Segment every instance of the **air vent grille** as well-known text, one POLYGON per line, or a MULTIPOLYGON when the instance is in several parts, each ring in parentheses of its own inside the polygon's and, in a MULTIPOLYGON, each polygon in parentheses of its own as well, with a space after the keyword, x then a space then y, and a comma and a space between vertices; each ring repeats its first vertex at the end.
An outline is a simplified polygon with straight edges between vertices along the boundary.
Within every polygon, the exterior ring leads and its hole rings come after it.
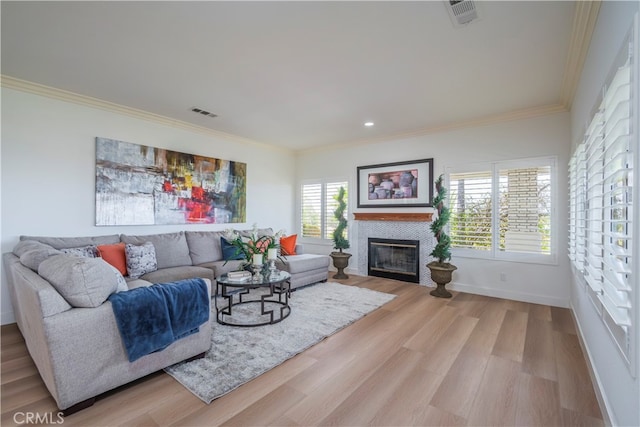
POLYGON ((477 6, 474 0, 446 0, 445 2, 454 26, 458 27, 463 26, 479 18, 477 6))
POLYGON ((210 117, 214 118, 219 116, 215 114, 205 110, 195 107, 193 108, 192 107, 190 111, 191 111, 204 116, 210 117))

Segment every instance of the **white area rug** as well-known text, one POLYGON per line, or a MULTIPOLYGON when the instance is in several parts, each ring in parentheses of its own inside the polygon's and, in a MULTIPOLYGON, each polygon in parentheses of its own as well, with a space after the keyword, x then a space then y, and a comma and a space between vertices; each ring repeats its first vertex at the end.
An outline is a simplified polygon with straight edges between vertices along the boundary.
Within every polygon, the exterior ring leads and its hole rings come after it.
POLYGON ((277 324, 250 328, 245 328, 220 325, 214 319, 213 326, 212 346, 204 358, 186 363, 179 363, 164 370, 202 400, 208 403, 271 369, 359 319, 392 299, 396 296, 363 288, 329 282, 318 284, 293 292, 290 301, 292 309, 291 315, 283 321, 277 324))

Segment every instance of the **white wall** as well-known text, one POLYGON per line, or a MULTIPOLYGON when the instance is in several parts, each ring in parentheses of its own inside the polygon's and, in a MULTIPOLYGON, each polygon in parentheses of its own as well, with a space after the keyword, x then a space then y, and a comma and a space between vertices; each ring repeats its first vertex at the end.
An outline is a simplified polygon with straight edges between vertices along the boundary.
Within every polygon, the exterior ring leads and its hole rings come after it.
MULTIPOLYGON (((226 140, 211 134, 185 130, 130 116, 5 88, 2 88, 2 115, 1 194, 2 202, 1 248, 3 253, 11 251, 21 235, 74 236, 113 234, 149 234, 182 230, 220 230, 231 227, 248 228, 255 222, 260 226, 293 231, 293 206, 295 202, 294 159, 292 152, 271 148, 265 145, 226 140), (95 227, 95 140, 97 136, 195 154, 247 163, 247 223, 241 224, 158 226, 95 227)), ((1 288, 2 324, 15 321, 6 286, 6 278, 3 272, 1 288)))
MULTIPOLYGON (((600 390, 612 425, 631 426, 640 426, 640 383, 637 376, 634 378, 623 361, 614 343, 591 303, 584 292, 584 286, 579 283, 577 278, 572 276, 571 303, 583 340, 586 346, 587 354, 596 377, 597 386, 600 390)), ((572 138, 574 145, 581 140, 585 125, 590 119, 589 115, 596 102, 609 71, 636 13, 640 10, 640 2, 620 2, 608 1, 602 3, 597 22, 572 109, 572 138)), ((640 328, 636 327, 636 340, 640 341, 640 328)), ((636 365, 640 370, 640 360, 635 360, 636 365)), ((638 280, 636 276, 635 285, 638 290, 638 280)), ((636 311, 640 308, 637 304, 636 311)))
MULTIPOLYGON (((526 264, 493 260, 489 261, 457 257, 451 261, 458 266, 451 288, 469 292, 566 307, 569 300, 569 266, 564 250, 567 239, 567 168, 570 144, 570 117, 567 112, 542 117, 464 129, 367 145, 358 145, 336 149, 318 150, 299 153, 297 163, 297 181, 328 176, 347 177, 350 181, 349 212, 357 212, 356 185, 357 181, 356 168, 365 165, 430 158, 434 158, 434 179, 449 166, 475 162, 518 159, 532 157, 557 156, 558 171, 558 231, 559 253, 557 265, 526 264), (500 273, 505 273, 506 281, 500 281, 500 273)), ((350 226, 351 260, 358 260, 358 251, 367 249, 357 247, 357 237, 352 231, 357 230, 351 215, 350 226)), ((331 245, 313 248, 320 253, 330 253, 331 245)), ((355 273, 356 263, 351 261, 350 270, 355 273)), ((413 208, 418 212, 428 211, 428 208, 413 208)), ((412 209, 392 209, 399 211, 412 211, 412 209)), ((376 209, 376 211, 389 211, 389 209, 376 209)), ((431 260, 420 260, 425 264, 431 260)), ((366 271, 357 274, 367 275, 366 271)))

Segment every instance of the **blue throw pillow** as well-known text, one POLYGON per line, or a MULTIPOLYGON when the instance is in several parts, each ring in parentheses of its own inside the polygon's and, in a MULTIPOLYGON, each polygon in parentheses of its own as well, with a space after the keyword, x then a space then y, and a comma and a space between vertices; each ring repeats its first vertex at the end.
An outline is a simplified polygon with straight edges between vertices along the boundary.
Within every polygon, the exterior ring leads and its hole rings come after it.
POLYGON ((221 247, 224 261, 235 260, 241 260, 246 259, 243 252, 239 251, 237 247, 228 242, 224 237, 221 237, 221 247))

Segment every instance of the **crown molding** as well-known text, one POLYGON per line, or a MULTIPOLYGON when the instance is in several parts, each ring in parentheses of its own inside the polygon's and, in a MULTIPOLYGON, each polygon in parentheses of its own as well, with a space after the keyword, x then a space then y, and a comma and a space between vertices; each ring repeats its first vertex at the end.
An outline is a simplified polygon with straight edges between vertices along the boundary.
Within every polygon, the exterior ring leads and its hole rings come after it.
POLYGON ((579 81, 595 27, 601 4, 601 0, 595 0, 593 1, 577 1, 575 8, 568 52, 561 89, 561 103, 565 106, 567 110, 571 109, 579 81))
POLYGON ((272 145, 249 139, 197 125, 141 110, 60 89, 55 88, 19 79, 5 75, 0 75, 0 86, 6 88, 50 98, 123 115, 142 120, 148 121, 167 126, 198 133, 230 141, 246 144, 258 145, 264 148, 278 151, 289 152, 293 152, 293 150, 272 145))
POLYGON ((485 126, 506 122, 533 118, 543 116, 566 112, 568 111, 564 105, 558 104, 547 105, 517 110, 505 113, 497 114, 475 119, 419 129, 414 131, 365 139, 357 140, 324 146, 311 148, 303 150, 299 150, 298 153, 303 154, 353 146, 384 142, 446 132, 465 128, 485 126))

